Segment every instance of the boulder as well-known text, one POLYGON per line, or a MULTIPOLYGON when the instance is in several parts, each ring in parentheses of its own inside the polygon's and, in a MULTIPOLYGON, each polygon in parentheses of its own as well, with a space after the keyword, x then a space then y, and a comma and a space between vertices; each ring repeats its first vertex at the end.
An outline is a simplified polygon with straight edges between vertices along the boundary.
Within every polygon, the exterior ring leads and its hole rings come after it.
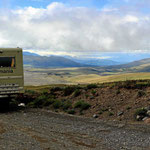
POLYGON ((148 119, 148 117, 145 117, 141 120, 144 121, 148 119))
POLYGON ((148 110, 147 112, 147 116, 148 114, 150 117, 150 110, 148 110))
POLYGON ((139 115, 137 115, 136 118, 137 122, 138 121, 142 120, 141 116, 139 115))
POLYGON ((120 113, 119 111, 117 115, 120 116, 124 114, 125 113, 121 111, 120 113))
POLYGON ((146 110, 149 111, 150 110, 150 106, 145 107, 146 110))
POLYGON ((18 103, 18 107, 25 107, 25 104, 24 103, 20 103, 19 105, 18 103))
POLYGON ((99 115, 95 114, 94 113, 93 118, 98 118, 98 116, 99 115))
POLYGON ((144 120, 145 123, 150 124, 150 118, 146 118, 148 119, 144 120))

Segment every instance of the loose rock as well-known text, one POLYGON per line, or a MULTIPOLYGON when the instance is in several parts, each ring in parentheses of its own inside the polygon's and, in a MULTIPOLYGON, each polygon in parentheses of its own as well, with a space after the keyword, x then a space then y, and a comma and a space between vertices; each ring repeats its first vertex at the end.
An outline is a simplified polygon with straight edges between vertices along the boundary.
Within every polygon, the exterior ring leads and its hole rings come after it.
POLYGON ((118 115, 119 116, 123 115, 124 112, 118 112, 117 116, 118 115))
POLYGON ((95 114, 94 113, 93 118, 98 118, 98 116, 99 115, 95 114))
POLYGON ((141 120, 144 121, 148 119, 148 117, 145 117, 141 120))
POLYGON ((146 118, 148 119, 144 120, 145 123, 150 124, 150 118, 146 118))
POLYGON ((19 107, 25 107, 25 104, 23 103, 18 104, 19 107))
POLYGON ((150 110, 148 110, 147 112, 147 116, 148 114, 150 117, 150 110))

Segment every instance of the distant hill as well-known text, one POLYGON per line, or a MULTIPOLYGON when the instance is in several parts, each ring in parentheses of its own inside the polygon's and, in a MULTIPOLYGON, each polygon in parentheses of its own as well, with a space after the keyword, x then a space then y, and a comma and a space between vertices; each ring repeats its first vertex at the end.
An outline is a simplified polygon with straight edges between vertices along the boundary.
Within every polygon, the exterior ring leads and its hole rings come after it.
POLYGON ((23 55, 26 56, 41 56, 35 53, 27 52, 23 52, 23 55))
POLYGON ((84 58, 80 58, 68 56, 62 56, 64 57, 58 56, 53 55, 48 57, 44 56, 41 56, 35 53, 27 52, 23 52, 24 60, 24 64, 29 66, 36 67, 40 67, 44 68, 51 67, 89 67, 104 66, 117 65, 120 63, 110 60, 104 59, 84 58))
POLYGON ((83 65, 79 63, 78 63, 66 58, 57 56, 52 56, 48 57, 44 56, 26 55, 24 55, 24 65, 28 65, 34 67, 44 68, 53 67, 84 67, 88 65, 83 65))
POLYGON ((104 66, 117 65, 122 64, 122 63, 107 59, 103 59, 93 58, 85 58, 73 57, 69 56, 65 56, 63 57, 68 58, 76 62, 83 64, 95 66, 104 66))
POLYGON ((110 60, 106 59, 91 59, 87 60, 77 60, 76 62, 82 63, 87 65, 100 66, 106 66, 115 65, 119 65, 120 63, 110 60))
POLYGON ((134 61, 130 63, 119 65, 107 66, 103 67, 99 67, 96 69, 102 70, 102 69, 107 72, 122 72, 126 73, 124 72, 128 73, 141 72, 150 72, 150 58, 145 58, 147 59, 137 60, 139 61, 134 61))
POLYGON ((119 65, 113 66, 109 66, 105 68, 112 68, 116 69, 127 68, 137 67, 143 65, 147 65, 145 64, 150 65, 150 58, 145 58, 147 59, 137 60, 139 61, 134 61, 130 63, 119 65))

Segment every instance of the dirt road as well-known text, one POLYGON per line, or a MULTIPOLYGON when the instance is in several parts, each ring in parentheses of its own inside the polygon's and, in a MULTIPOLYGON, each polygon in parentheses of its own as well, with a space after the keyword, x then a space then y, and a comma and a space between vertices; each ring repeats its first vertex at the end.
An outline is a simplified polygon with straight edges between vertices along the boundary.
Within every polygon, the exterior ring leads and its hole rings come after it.
POLYGON ((150 126, 146 125, 142 125, 128 124, 112 122, 106 122, 91 118, 85 118, 53 113, 45 110, 35 109, 23 111, 20 112, 0 113, 0 149, 3 150, 89 150, 93 149, 98 150, 150 150, 150 126))

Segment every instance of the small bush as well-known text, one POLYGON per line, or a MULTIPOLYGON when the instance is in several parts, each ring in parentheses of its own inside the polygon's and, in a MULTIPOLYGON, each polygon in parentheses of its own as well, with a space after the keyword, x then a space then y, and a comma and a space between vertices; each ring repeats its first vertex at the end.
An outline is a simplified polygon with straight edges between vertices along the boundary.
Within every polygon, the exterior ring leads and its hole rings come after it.
POLYGON ((80 110, 80 115, 84 115, 85 114, 81 111, 80 110))
POLYGON ((50 99, 45 100, 43 104, 44 106, 48 106, 53 104, 55 101, 55 99, 48 98, 50 99))
POLYGON ((33 95, 37 93, 33 90, 25 90, 25 94, 28 94, 33 95))
POLYGON ((76 87, 67 86, 69 87, 65 87, 64 90, 64 96, 66 96, 70 95, 74 92, 75 88, 76 87))
POLYGON ((101 111, 103 112, 108 111, 108 108, 102 108, 101 111))
POLYGON ((75 114, 75 110, 73 109, 69 110, 68 109, 68 114, 75 114))
POLYGON ((139 92, 138 90, 137 97, 141 97, 147 94, 146 93, 146 92, 142 90, 140 90, 139 92))
POLYGON ((52 104, 54 109, 59 109, 62 105, 62 101, 60 100, 55 100, 53 104, 52 104))
POLYGON ((95 84, 88 84, 87 87, 87 89, 97 88, 99 87, 95 84))
POLYGON ((147 114, 147 110, 144 108, 138 108, 135 112, 134 116, 135 114, 135 118, 137 115, 142 116, 146 116, 147 114))
POLYGON ((109 112, 108 114, 109 116, 113 116, 115 114, 113 112, 109 112))
POLYGON ((35 108, 36 107, 33 101, 29 103, 28 102, 27 107, 35 108))
POLYGON ((46 95, 42 95, 38 97, 33 101, 34 106, 37 107, 41 107, 47 99, 48 97, 46 95))
POLYGON ((47 90, 43 90, 41 94, 44 95, 48 95, 49 94, 47 90))
POLYGON ((53 87, 53 89, 52 87, 50 91, 53 92, 61 91, 64 90, 60 87, 53 87))
POLYGON ((94 95, 97 93, 95 92, 97 91, 93 90, 90 92, 94 95))
POLYGON ((118 89, 116 92, 117 95, 120 94, 120 90, 118 89))
POLYGON ((100 110, 98 114, 100 115, 103 114, 102 110, 101 112, 100 110))
POLYGON ((91 105, 88 103, 84 101, 81 100, 79 101, 74 104, 74 108, 80 108, 81 111, 84 110, 88 109, 91 105))
POLYGON ((67 100, 68 101, 63 102, 62 106, 63 110, 67 110, 72 107, 72 105, 71 101, 67 100))
POLYGON ((133 107, 128 106, 127 105, 126 110, 129 110, 133 107))
POLYGON ((82 92, 78 89, 77 88, 74 92, 74 97, 76 97, 80 95, 81 93, 82 92))
POLYGON ((90 96, 87 94, 84 96, 87 98, 90 96))

